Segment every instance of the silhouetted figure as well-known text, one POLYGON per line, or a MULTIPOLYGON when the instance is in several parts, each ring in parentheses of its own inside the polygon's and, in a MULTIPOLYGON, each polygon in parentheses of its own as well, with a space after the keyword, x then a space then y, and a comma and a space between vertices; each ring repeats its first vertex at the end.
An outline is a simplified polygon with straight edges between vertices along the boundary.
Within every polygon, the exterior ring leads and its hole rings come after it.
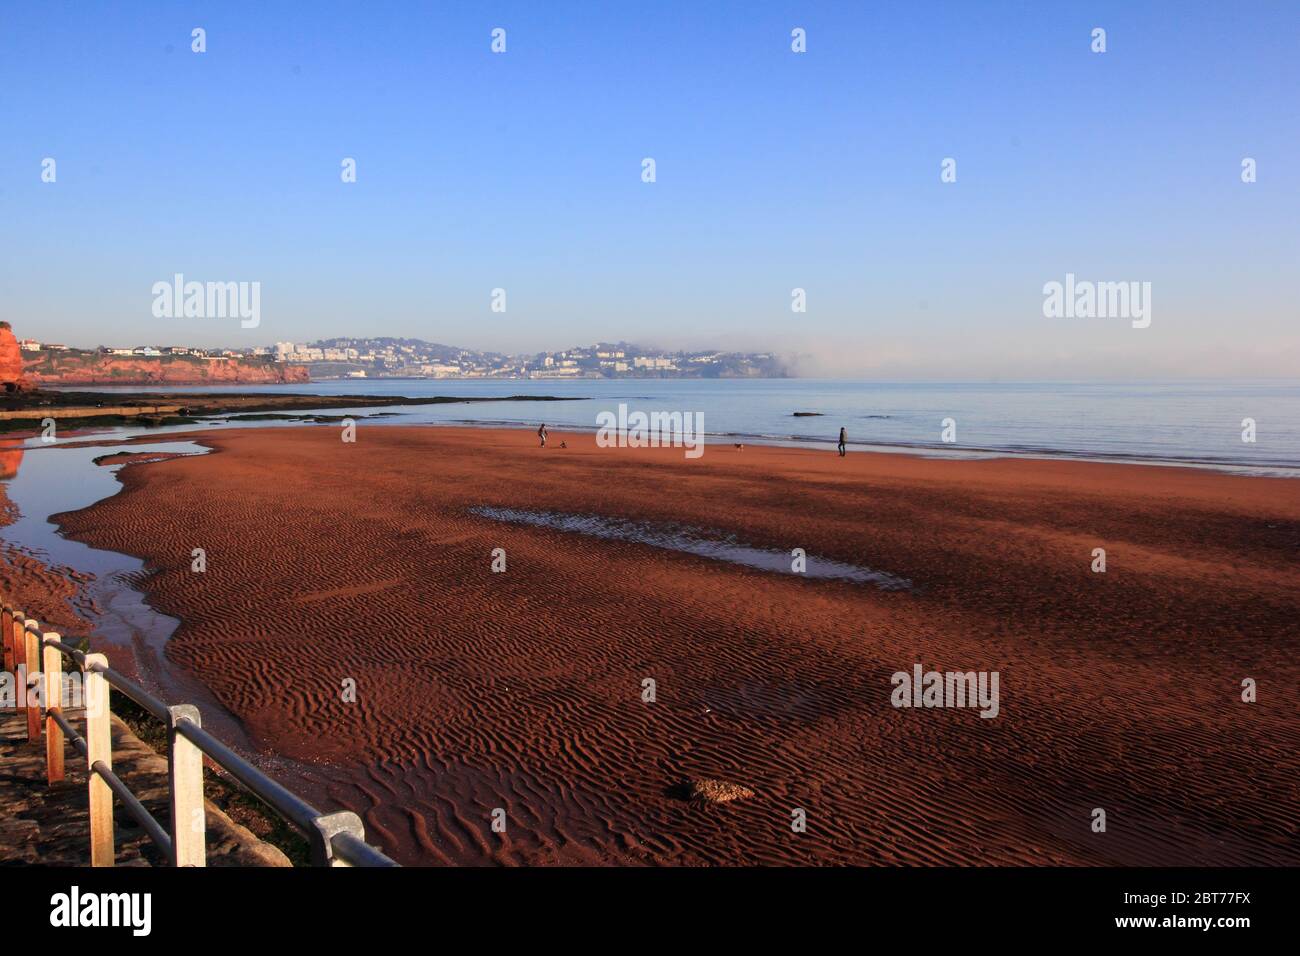
POLYGON ((543 423, 538 430, 538 434, 540 441, 540 447, 545 447, 547 439, 546 425, 543 423))
POLYGON ((842 427, 839 434, 838 449, 840 457, 844 457, 846 454, 846 450, 847 436, 846 429, 842 427))

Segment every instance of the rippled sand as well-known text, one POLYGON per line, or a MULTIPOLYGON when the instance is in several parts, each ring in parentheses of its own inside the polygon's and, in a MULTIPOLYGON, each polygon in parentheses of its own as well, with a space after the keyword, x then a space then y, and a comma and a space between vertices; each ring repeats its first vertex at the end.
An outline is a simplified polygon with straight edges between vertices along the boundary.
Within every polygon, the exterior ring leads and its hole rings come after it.
POLYGON ((362 426, 351 445, 331 426, 204 434, 216 454, 125 467, 125 492, 61 521, 76 538, 145 557, 157 571, 144 585, 157 608, 184 621, 166 653, 211 688, 264 750, 285 756, 286 780, 363 814, 370 837, 404 863, 1300 864, 1298 677, 1300 483, 1179 469, 1046 461, 948 461, 800 449, 711 447, 695 462, 676 449, 597 449, 592 435, 554 434, 545 450, 529 432, 362 426), (767 570, 634 540, 485 517, 476 507, 580 515, 651 526, 700 528, 770 553, 800 549, 829 561, 886 572, 912 585, 897 591, 767 570), (970 709, 893 709, 890 675, 919 663, 927 669, 1000 672, 1000 716, 989 721, 970 709), (690 780, 728 780, 755 795, 716 806, 687 799, 690 780), (1259 681, 1259 702, 1240 702, 1242 678, 1259 681), (192 548, 207 549, 207 573, 190 572, 192 548), (1090 571, 1095 547, 1107 549, 1107 573, 1090 571), (1096 807, 1107 809, 1107 833, 1091 832, 1096 807), (340 700, 344 680, 356 680, 357 703, 340 700), (506 573, 492 573, 494 548, 506 550, 506 573), (806 811, 807 832, 791 831, 794 810, 806 811), (505 809, 506 833, 492 831, 494 809, 505 809), (643 701, 644 680, 654 680, 655 702, 643 701))

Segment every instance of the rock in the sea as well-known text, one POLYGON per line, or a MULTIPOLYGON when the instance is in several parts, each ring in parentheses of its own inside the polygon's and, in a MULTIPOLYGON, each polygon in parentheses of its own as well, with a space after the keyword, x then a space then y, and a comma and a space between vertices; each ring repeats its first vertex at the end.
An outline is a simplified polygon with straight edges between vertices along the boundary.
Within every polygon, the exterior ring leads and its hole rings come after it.
POLYGON ((20 348, 8 322, 0 321, 0 385, 6 393, 28 390, 31 387, 23 372, 23 366, 20 348))
POLYGON ((700 779, 692 781, 690 793, 692 800, 711 803, 724 803, 739 799, 744 799, 754 796, 754 792, 740 785, 715 779, 700 779))

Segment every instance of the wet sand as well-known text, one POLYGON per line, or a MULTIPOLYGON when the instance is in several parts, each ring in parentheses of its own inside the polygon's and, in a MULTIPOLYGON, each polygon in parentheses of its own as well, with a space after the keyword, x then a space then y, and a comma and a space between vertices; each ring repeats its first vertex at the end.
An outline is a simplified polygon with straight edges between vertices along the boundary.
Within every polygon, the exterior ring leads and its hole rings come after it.
POLYGON ((597 449, 593 435, 553 433, 546 450, 524 431, 362 425, 352 445, 330 426, 204 432, 215 454, 125 466, 123 493, 59 521, 78 540, 144 557, 156 571, 142 583, 153 605, 182 621, 166 655, 210 688, 260 748, 291 760, 288 781, 363 815, 369 837, 405 864, 1300 864, 1300 664, 1300 482, 1161 467, 1023 460, 961 461, 781 448, 712 446, 696 461, 676 449, 597 449), (909 588, 785 574, 635 541, 490 518, 481 508, 623 520, 784 554, 791 550, 907 580, 909 588), (976 709, 895 709, 891 674, 924 669, 999 672, 1000 715, 983 720, 976 709), (703 777, 737 783, 755 794, 720 806, 690 803, 685 784, 703 777), (1245 677, 1259 683, 1257 703, 1240 700, 1245 677), (207 572, 190 571, 194 547, 206 549, 207 572), (1106 548, 1107 572, 1092 572, 1093 548, 1106 548), (1106 810, 1106 833, 1092 832, 1094 807, 1106 810), (506 550, 506 572, 492 572, 494 548, 506 550), (505 810, 506 833, 492 832, 494 809, 505 810), (806 811, 807 832, 792 831, 794 810, 806 811), (642 700, 645 679, 655 681, 655 702, 642 700))

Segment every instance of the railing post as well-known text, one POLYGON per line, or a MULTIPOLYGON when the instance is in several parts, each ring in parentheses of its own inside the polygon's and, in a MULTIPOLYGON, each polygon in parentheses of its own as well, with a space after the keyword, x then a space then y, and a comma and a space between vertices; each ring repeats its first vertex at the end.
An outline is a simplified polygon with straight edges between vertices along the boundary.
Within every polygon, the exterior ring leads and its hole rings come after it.
POLYGON ((39 624, 36 620, 26 619, 21 638, 25 644, 27 665, 26 720, 27 740, 32 741, 39 740, 41 733, 41 697, 44 689, 41 685, 41 654, 39 624))
POLYGON ((50 786, 64 779, 64 757, 65 753, 64 734, 52 715, 62 713, 63 692, 62 653, 48 642, 62 640, 58 632, 48 632, 44 636, 45 645, 43 649, 43 670, 46 682, 46 731, 47 782, 50 786))
POLYGON ((203 785, 203 755, 201 750, 178 732, 177 725, 180 720, 187 720, 201 728, 201 716, 198 708, 192 705, 175 705, 168 708, 170 714, 169 735, 169 762, 173 866, 205 867, 206 863, 205 848, 205 803, 203 785))
MULTIPOLYGON (((3 636, 3 665, 6 672, 12 675, 16 674, 15 666, 16 666, 12 641, 11 625, 12 617, 10 609, 6 604, 0 612, 0 632, 3 636)), ((17 690, 15 685, 15 695, 17 690)))
POLYGON ((93 769, 100 762, 109 770, 112 765, 111 720, 108 681, 99 669, 109 666, 104 654, 87 654, 85 658, 85 705, 91 851, 91 865, 97 867, 110 867, 114 865, 114 831, 112 793, 107 783, 93 769))
POLYGON ((316 831, 310 835, 312 866, 350 866, 346 862, 335 857, 332 846, 332 836, 341 833, 349 833, 364 841, 364 829, 361 819, 356 813, 349 811, 342 811, 320 816, 312 820, 316 831))
POLYGON ((13 660, 11 672, 15 677, 15 710, 23 710, 26 702, 24 697, 27 671, 25 641, 22 637, 23 633, 22 622, 25 616, 16 608, 5 619, 5 641, 13 660))

